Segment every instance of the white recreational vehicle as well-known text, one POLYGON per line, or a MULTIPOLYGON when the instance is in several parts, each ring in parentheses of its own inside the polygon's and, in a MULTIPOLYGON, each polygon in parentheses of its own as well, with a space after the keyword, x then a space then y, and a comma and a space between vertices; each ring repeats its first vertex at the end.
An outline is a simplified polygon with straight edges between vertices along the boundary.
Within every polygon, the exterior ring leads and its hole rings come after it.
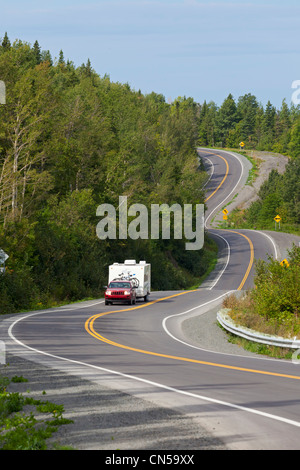
POLYGON ((131 281, 136 291, 136 298, 143 298, 146 302, 151 291, 151 265, 143 261, 136 263, 136 260, 125 260, 124 263, 115 263, 109 266, 109 277, 108 281, 109 283, 116 279, 129 280, 131 281))

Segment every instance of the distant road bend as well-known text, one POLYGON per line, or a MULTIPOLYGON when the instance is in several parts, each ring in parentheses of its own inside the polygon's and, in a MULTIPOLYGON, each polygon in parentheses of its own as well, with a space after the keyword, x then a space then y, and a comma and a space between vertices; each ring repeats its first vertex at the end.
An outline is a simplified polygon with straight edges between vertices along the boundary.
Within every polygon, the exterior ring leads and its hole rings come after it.
POLYGON ((90 380, 99 380, 104 385, 153 402, 161 406, 173 408, 191 416, 212 434, 221 439, 229 449, 300 449, 300 366, 287 361, 247 355, 241 350, 235 354, 227 354, 206 348, 187 339, 182 332, 181 324, 184 319, 197 318, 203 315, 215 315, 225 296, 232 292, 246 289, 253 285, 254 258, 267 259, 268 254, 277 257, 278 248, 270 234, 248 230, 221 230, 213 228, 212 222, 243 186, 247 177, 245 162, 242 157, 230 152, 199 149, 199 154, 209 169, 210 177, 206 187, 206 227, 220 246, 219 262, 216 269, 198 290, 183 292, 155 292, 151 294, 151 301, 138 303, 133 307, 121 306, 105 307, 103 300, 86 302, 54 309, 23 314, 3 322, 7 330, 7 341, 14 354, 27 354, 29 359, 77 374, 90 380))

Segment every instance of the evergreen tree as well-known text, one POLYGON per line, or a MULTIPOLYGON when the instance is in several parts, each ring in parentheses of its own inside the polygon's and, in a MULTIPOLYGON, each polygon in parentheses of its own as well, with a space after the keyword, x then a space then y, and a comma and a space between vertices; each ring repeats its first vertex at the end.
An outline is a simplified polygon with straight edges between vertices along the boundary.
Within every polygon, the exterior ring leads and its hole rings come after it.
POLYGON ((229 134, 229 131, 233 129, 238 121, 237 109, 236 104, 232 95, 233 94, 229 94, 218 111, 217 116, 217 122, 218 138, 222 146, 226 145, 226 140, 229 134))
POLYGON ((51 54, 49 50, 45 50, 47 51, 42 51, 41 54, 41 62, 48 62, 52 67, 53 63, 53 62, 51 54))
POLYGON ((290 154, 294 157, 300 157, 300 118, 297 118, 293 124, 290 135, 290 141, 288 145, 288 150, 289 148, 290 154))
POLYGON ((291 114, 287 104, 283 99, 281 109, 276 113, 275 120, 275 142, 273 146, 273 151, 281 153, 286 153, 288 149, 288 144, 290 139, 291 121, 291 114))
POLYGON ((86 72, 87 76, 91 76, 92 74, 92 68, 90 59, 87 60, 86 68, 86 72))
POLYGON ((272 148, 274 144, 275 128, 275 124, 276 110, 274 106, 272 105, 270 101, 268 101, 265 110, 264 114, 263 127, 263 134, 264 132, 263 140, 264 148, 267 150, 272 150, 272 148))
POLYGON ((237 108, 237 113, 239 121, 240 135, 240 141, 247 141, 249 147, 252 143, 255 130, 256 117, 258 106, 258 104, 255 96, 254 96, 249 93, 239 98, 237 108))
POLYGON ((60 65, 64 65, 65 64, 64 55, 62 50, 60 50, 59 54, 59 58, 58 62, 60 65))
POLYGON ((206 100, 200 108, 199 125, 199 145, 208 146, 215 146, 216 124, 217 106, 214 102, 206 103, 206 100))
POLYGON ((11 48, 11 44, 7 34, 7 33, 6 31, 2 42, 2 46, 4 50, 9 50, 11 48))
POLYGON ((42 59, 41 50, 38 41, 36 40, 33 47, 33 50, 36 62, 37 65, 41 63, 42 59))

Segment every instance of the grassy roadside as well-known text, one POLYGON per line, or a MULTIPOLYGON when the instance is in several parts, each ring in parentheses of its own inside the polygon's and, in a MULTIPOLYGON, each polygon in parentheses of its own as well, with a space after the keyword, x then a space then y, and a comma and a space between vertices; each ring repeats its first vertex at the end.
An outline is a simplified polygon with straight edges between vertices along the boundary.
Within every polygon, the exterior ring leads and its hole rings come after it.
MULTIPOLYGON (((39 400, 32 397, 28 393, 26 394, 14 391, 9 391, 10 385, 14 383, 28 382, 28 380, 22 376, 7 377, 5 373, 6 369, 10 365, 2 365, 0 369, 0 450, 67 450, 67 447, 63 447, 54 445, 48 448, 47 439, 51 438, 61 425, 72 423, 73 421, 63 418, 64 407, 46 400, 39 400)), ((46 396, 46 391, 42 393, 46 396)))
MULTIPOLYGON (((280 318, 280 316, 276 316, 269 319, 257 313, 257 306, 252 295, 253 291, 249 290, 242 296, 238 297, 233 294, 227 297, 223 303, 223 308, 229 309, 228 314, 235 324, 253 330, 257 332, 274 336, 279 336, 290 339, 300 339, 300 319, 296 316, 291 316, 287 318, 280 318)), ((291 359, 294 350, 287 348, 273 346, 251 341, 233 334, 225 330, 227 334, 229 342, 237 344, 245 349, 258 354, 266 355, 277 358, 291 359)))

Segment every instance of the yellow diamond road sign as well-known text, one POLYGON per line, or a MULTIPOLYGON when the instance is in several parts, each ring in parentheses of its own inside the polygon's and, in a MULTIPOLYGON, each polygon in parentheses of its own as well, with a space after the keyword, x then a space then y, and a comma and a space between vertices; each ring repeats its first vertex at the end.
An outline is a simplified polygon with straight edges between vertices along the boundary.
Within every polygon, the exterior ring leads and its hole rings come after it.
POLYGON ((227 215, 228 214, 228 210, 226 209, 225 209, 222 211, 224 215, 227 215))
POLYGON ((281 221, 281 217, 278 215, 273 219, 277 222, 280 222, 281 221))
POLYGON ((244 147, 245 145, 244 141, 243 143, 242 141, 240 144, 240 147, 244 147))
POLYGON ((280 266, 284 266, 288 267, 289 265, 289 261, 288 263, 287 259, 284 259, 280 264, 282 265, 280 266))

